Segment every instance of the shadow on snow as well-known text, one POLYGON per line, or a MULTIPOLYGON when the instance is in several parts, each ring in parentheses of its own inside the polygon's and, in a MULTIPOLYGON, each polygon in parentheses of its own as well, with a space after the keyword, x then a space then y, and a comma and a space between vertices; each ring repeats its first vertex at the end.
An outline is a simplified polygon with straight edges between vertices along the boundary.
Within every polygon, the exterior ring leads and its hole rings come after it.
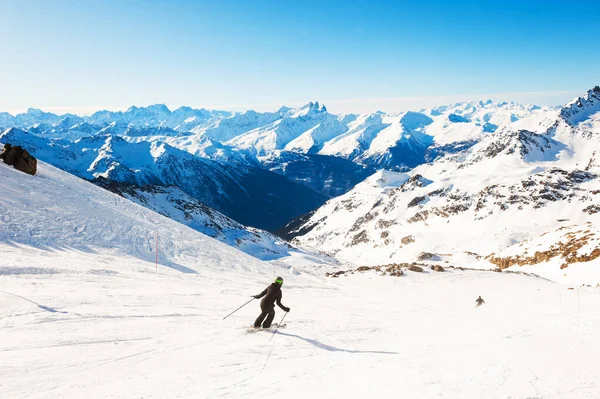
POLYGON ((2 293, 16 297, 31 303, 37 306, 41 309, 48 312, 55 313, 68 314, 68 312, 64 311, 60 311, 40 304, 22 296, 8 292, 0 290, 0 293, 2 293))
POLYGON ((329 351, 334 352, 356 353, 371 354, 377 354, 394 355, 399 354, 398 352, 380 351, 351 350, 349 349, 338 348, 330 345, 324 344, 316 340, 303 337, 298 335, 286 333, 279 330, 275 334, 279 335, 296 338, 304 341, 318 348, 329 351))

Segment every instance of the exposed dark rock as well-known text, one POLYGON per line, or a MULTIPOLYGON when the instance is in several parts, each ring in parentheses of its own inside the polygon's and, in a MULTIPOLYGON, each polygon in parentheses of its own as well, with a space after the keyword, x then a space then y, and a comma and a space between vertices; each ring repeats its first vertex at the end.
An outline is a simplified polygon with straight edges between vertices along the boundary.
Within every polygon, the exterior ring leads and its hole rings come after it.
POLYGON ((436 255, 432 253, 424 252, 422 252, 418 255, 417 260, 420 261, 431 259, 435 257, 436 255))
POLYGON ((444 193, 444 189, 440 188, 440 189, 435 190, 428 193, 427 195, 431 197, 432 196, 438 196, 444 193))
POLYGON ((418 205, 426 199, 426 196, 419 196, 414 198, 409 202, 408 206, 409 208, 418 205))
POLYGON ((8 165, 14 166, 14 168, 23 172, 31 175, 35 175, 37 171, 37 159, 31 155, 30 155, 28 151, 24 149, 20 146, 13 146, 9 143, 5 144, 3 152, 0 156, 4 162, 8 165))
POLYGON ((571 263, 588 262, 600 257, 600 248, 596 248, 587 254, 580 254, 579 250, 588 244, 590 238, 595 234, 588 231, 583 232, 584 235, 580 237, 575 237, 573 233, 566 234, 566 242, 559 241, 558 243, 551 245, 549 249, 544 251, 537 251, 532 255, 521 255, 505 257, 499 257, 494 254, 488 255, 485 259, 492 263, 502 270, 516 265, 519 266, 534 265, 548 261, 553 258, 558 257, 562 258, 563 262, 560 269, 567 268, 571 263))
POLYGON ((363 216, 359 217, 355 222, 350 230, 350 232, 358 231, 363 225, 363 224, 367 223, 371 221, 376 217, 378 216, 378 212, 374 212, 374 213, 369 212, 363 216))
POLYGON ((407 236, 406 236, 401 239, 401 244, 403 245, 407 245, 411 243, 415 242, 415 240, 413 236, 411 235, 407 236))
POLYGON ((367 232, 364 230, 354 236, 350 245, 353 246, 362 243, 366 243, 370 240, 369 239, 367 232))
POLYGON ((428 185, 432 183, 432 181, 425 178, 421 175, 420 174, 416 174, 408 179, 407 181, 403 183, 399 189, 403 192, 409 191, 414 189, 418 187, 423 187, 428 185))
POLYGON ((379 219, 376 224, 376 228, 382 229, 391 227, 393 225, 397 224, 397 222, 393 220, 389 220, 379 219))
POLYGON ((590 214, 590 215, 595 214, 600 212, 600 206, 598 205, 591 205, 582 210, 584 211, 583 212, 590 214))
POLYGON ((327 272, 326 275, 326 277, 331 277, 336 278, 347 273, 347 271, 337 271, 332 273, 327 272))

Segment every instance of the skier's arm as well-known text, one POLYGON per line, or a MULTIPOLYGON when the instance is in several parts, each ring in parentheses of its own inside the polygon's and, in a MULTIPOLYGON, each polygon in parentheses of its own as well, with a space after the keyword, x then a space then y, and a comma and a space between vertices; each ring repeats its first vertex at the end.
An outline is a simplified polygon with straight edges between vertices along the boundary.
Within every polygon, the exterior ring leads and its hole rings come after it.
POLYGON ((289 312, 290 310, 291 309, 285 306, 281 303, 282 295, 281 293, 280 293, 276 301, 277 305, 283 310, 286 312, 289 312))
POLYGON ((268 290, 268 288, 266 289, 262 292, 259 294, 254 296, 254 298, 259 299, 266 295, 268 290))

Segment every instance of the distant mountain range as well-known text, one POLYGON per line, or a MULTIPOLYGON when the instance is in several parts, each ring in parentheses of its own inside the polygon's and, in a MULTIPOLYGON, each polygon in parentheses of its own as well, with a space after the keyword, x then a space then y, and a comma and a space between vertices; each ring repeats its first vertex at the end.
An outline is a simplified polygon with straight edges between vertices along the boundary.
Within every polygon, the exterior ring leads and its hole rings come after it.
MULTIPOLYGON (((584 178, 568 160, 587 161, 594 169, 595 145, 600 89, 596 88, 563 107, 542 107, 487 101, 467 102, 396 114, 378 112, 359 115, 334 115, 316 101, 297 108, 283 107, 273 112, 248 111, 239 113, 182 107, 172 111, 164 105, 133 107, 123 112, 99 111, 90 116, 58 115, 33 109, 18 115, 0 113, 0 141, 23 145, 34 155, 42 160, 107 188, 110 181, 130 187, 122 192, 144 205, 177 219, 182 197, 199 207, 205 206, 244 225, 275 231, 299 216, 283 233, 287 237, 298 235, 297 241, 337 255, 344 259, 363 259, 350 248, 357 248, 377 260, 409 257, 426 248, 413 245, 408 253, 397 241, 413 234, 394 232, 397 227, 383 228, 378 239, 366 225, 389 226, 406 225, 401 220, 410 219, 410 232, 417 226, 426 235, 430 221, 441 217, 446 225, 456 218, 467 223, 490 218, 482 216, 483 204, 475 214, 470 213, 481 197, 482 204, 491 202, 489 195, 528 197, 531 205, 536 193, 526 184, 568 179, 568 183, 557 183, 577 197, 581 182, 595 179, 593 170, 584 178), (507 193, 496 193, 498 183, 506 187, 507 193), (160 207, 154 205, 153 196, 161 196, 160 207), (551 172, 557 168, 568 174, 563 178, 562 172, 551 172), (359 204, 370 204, 364 210, 359 204)), ((495 247, 490 244, 479 252, 493 251, 495 247)))

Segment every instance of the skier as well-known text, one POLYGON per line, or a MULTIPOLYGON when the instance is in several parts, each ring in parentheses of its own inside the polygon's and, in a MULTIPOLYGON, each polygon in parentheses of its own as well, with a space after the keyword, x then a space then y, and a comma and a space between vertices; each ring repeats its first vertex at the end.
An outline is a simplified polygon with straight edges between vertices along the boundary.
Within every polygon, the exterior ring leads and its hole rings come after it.
POLYGON ((476 300, 476 306, 478 307, 485 303, 485 302, 480 295, 476 300))
POLYGON ((259 299, 263 297, 260 304, 261 308, 261 313, 256 320, 254 324, 254 328, 260 328, 261 324, 263 328, 268 328, 270 327, 275 316, 275 312, 274 308, 275 302, 284 312, 289 312, 291 309, 281 304, 282 294, 281 287, 283 283, 283 277, 277 277, 274 282, 261 293, 252 297, 259 299))

